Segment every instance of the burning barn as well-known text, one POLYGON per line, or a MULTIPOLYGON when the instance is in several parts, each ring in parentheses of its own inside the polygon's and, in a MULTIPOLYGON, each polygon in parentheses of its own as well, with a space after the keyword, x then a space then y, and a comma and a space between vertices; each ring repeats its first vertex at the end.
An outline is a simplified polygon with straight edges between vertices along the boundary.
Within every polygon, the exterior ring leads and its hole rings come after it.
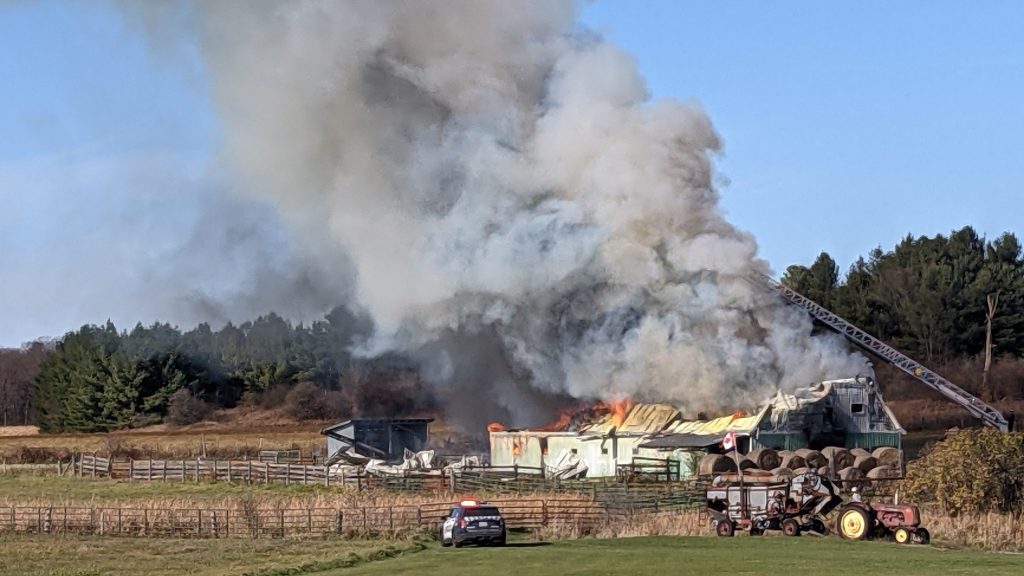
POLYGON ((726 433, 735 432, 742 453, 761 448, 792 450, 803 448, 819 449, 829 446, 871 449, 886 446, 900 448, 903 430, 883 399, 874 381, 866 376, 847 379, 824 381, 792 393, 778 392, 756 415, 743 417, 738 415, 706 421, 692 421, 680 422, 668 427, 643 447, 660 449, 703 448, 719 444, 726 433))
POLYGON ((555 425, 535 430, 509 430, 493 425, 490 429, 491 465, 498 467, 515 466, 556 475, 568 471, 591 477, 615 476, 620 469, 640 461, 649 464, 658 460, 675 462, 682 477, 694 474, 698 457, 708 450, 715 450, 727 433, 735 433, 741 454, 761 448, 792 450, 832 446, 871 449, 887 446, 900 448, 903 430, 885 403, 874 381, 866 376, 847 379, 824 381, 792 393, 779 392, 755 414, 738 413, 708 420, 685 420, 676 408, 660 404, 621 404, 619 409, 605 411, 595 418, 593 409, 572 417, 564 417, 555 425))
POLYGON ((675 407, 661 404, 636 404, 621 402, 614 404, 600 404, 595 408, 588 408, 570 417, 564 417, 554 425, 536 430, 509 430, 493 425, 490 429, 491 465, 497 467, 517 466, 526 469, 543 470, 546 475, 566 475, 596 477, 615 476, 620 466, 632 464, 637 457, 656 457, 664 460, 667 456, 640 447, 646 439, 682 417, 675 407))

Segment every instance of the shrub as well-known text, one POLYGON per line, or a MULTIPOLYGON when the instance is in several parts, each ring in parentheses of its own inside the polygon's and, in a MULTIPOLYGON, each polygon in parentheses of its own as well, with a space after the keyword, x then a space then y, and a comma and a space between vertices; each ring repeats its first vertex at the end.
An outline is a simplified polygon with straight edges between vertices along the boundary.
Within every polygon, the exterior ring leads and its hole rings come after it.
POLYGON ((960 431, 935 444, 924 456, 910 463, 902 489, 915 502, 933 502, 950 514, 1020 511, 1024 500, 1024 434, 1009 434, 990 429, 960 431))
POLYGON ((309 382, 300 382, 293 387, 285 399, 285 410, 288 415, 298 420, 318 420, 347 417, 351 412, 351 407, 340 392, 321 389, 309 382))
POLYGON ((211 411, 210 405, 201 399, 192 394, 192 392, 186 389, 180 389, 173 394, 170 399, 166 421, 175 425, 186 425, 201 421, 209 415, 211 411))

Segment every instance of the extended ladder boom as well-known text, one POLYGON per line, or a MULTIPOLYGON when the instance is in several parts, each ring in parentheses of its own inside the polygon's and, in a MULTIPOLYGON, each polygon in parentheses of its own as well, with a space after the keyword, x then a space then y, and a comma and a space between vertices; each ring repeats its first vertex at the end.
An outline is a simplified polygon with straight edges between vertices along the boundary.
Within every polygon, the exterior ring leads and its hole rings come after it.
POLYGON ((818 304, 784 285, 767 275, 759 274, 753 278, 756 282, 771 291, 779 294, 788 302, 802 308, 815 318, 848 338, 855 343, 899 368, 963 407, 987 425, 1004 431, 1008 430, 1008 422, 999 411, 936 373, 884 343, 818 304))

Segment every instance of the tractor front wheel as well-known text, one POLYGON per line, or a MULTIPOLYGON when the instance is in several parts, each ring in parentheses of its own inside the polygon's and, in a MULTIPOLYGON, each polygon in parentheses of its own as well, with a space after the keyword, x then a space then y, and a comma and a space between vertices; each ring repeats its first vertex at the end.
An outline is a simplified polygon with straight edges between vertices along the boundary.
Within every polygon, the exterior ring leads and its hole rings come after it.
POLYGON ((800 526, 796 519, 792 518, 787 518, 781 522, 781 528, 784 535, 789 536, 799 536, 801 531, 800 530, 800 526))
POLYGON ((909 530, 903 527, 898 527, 893 534, 895 541, 900 544, 905 544, 910 542, 911 538, 911 534, 909 530))
POLYGON ((873 522, 869 513, 860 507, 854 506, 849 506, 841 511, 837 519, 837 523, 836 530, 842 538, 852 540, 862 540, 868 538, 872 532, 872 526, 873 522))

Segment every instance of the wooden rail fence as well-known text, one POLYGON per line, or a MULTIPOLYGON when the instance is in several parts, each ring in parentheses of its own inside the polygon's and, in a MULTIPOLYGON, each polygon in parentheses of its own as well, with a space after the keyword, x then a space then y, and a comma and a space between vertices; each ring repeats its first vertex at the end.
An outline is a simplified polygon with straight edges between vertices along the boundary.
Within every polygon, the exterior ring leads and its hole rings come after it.
MULTIPOLYGON (((116 536, 199 538, 256 538, 321 537, 330 535, 381 534, 413 530, 434 531, 447 514, 454 502, 436 502, 427 504, 348 508, 228 509, 153 509, 122 507, 23 506, 0 507, 0 533, 111 535, 116 536)), ((588 500, 532 499, 528 500, 490 500, 499 507, 509 529, 537 529, 543 527, 595 528, 611 521, 617 521, 644 513, 668 511, 663 505, 661 509, 647 507, 626 511, 588 500)))

